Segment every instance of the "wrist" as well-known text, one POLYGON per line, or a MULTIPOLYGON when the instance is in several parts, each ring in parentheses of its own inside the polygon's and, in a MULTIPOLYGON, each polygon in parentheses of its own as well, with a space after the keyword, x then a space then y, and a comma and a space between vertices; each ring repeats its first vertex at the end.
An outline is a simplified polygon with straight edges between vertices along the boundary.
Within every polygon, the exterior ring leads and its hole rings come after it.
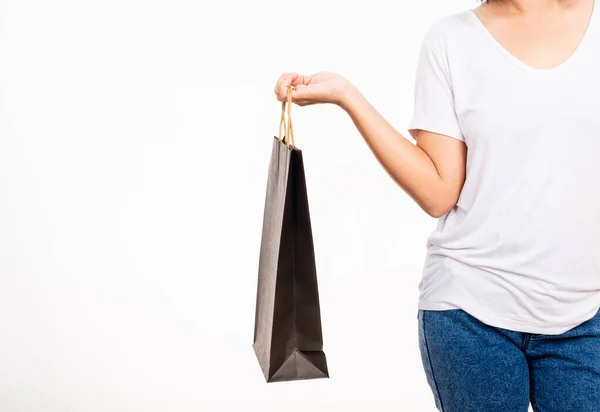
POLYGON ((338 104, 343 110, 347 111, 352 104, 359 98, 361 97, 360 91, 351 83, 348 81, 346 81, 340 92, 340 95, 338 104))

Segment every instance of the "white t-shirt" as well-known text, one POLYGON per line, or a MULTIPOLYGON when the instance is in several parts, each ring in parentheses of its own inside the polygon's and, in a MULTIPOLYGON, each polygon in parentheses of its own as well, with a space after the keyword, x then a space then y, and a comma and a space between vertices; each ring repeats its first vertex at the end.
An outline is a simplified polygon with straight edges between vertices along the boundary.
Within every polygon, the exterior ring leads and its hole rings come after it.
POLYGON ((467 148, 466 180, 456 206, 438 220, 436 230, 427 238, 427 253, 421 282, 419 308, 428 310, 463 309, 486 324, 506 329, 539 334, 560 334, 594 316, 600 306, 600 12, 594 11, 583 40, 568 60, 553 69, 537 69, 516 58, 494 38, 471 9, 439 19, 431 25, 423 41, 416 77, 414 116, 407 130, 414 139, 418 128, 465 141, 467 148))

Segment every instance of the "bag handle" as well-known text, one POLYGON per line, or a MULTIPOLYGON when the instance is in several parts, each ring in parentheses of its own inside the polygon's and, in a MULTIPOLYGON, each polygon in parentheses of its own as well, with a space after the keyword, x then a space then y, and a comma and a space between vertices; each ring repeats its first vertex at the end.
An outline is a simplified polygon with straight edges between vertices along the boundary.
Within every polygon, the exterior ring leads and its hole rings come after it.
POLYGON ((288 147, 293 149, 295 147, 294 142, 294 138, 291 117, 292 95, 293 90, 292 85, 288 86, 287 98, 287 102, 285 101, 282 102, 282 111, 279 128, 279 135, 278 139, 287 145, 288 147), (281 135, 282 125, 286 124, 285 125, 285 133, 282 139, 281 135), (287 122, 285 122, 285 116, 286 102, 287 104, 287 122))

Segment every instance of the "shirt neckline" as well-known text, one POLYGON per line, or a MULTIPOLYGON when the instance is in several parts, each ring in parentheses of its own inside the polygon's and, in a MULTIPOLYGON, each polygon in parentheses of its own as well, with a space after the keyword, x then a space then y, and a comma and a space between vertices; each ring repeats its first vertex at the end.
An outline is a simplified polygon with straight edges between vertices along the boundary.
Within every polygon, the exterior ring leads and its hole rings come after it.
POLYGON ((534 67, 526 63, 517 57, 502 45, 488 29, 475 12, 474 9, 468 9, 467 12, 478 28, 480 33, 482 34, 495 45, 496 49, 509 60, 521 67, 532 72, 539 73, 544 73, 548 74, 557 72, 563 69, 567 66, 573 63, 582 52, 589 40, 588 40, 594 28, 595 22, 596 8, 597 10, 596 0, 592 0, 592 11, 587 23, 585 32, 579 43, 575 49, 567 59, 552 68, 544 69, 534 67))

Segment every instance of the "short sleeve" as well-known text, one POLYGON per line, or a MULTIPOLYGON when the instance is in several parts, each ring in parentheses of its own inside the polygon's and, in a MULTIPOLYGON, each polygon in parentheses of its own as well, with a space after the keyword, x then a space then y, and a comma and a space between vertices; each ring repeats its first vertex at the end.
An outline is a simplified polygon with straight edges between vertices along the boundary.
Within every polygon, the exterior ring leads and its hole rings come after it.
POLYGON ((442 38, 432 26, 426 34, 422 43, 416 72, 414 92, 414 111, 412 119, 407 129, 413 139, 416 139, 417 131, 420 129, 449 136, 453 138, 465 141, 457 119, 454 102, 453 92, 450 79, 447 55, 442 38))

